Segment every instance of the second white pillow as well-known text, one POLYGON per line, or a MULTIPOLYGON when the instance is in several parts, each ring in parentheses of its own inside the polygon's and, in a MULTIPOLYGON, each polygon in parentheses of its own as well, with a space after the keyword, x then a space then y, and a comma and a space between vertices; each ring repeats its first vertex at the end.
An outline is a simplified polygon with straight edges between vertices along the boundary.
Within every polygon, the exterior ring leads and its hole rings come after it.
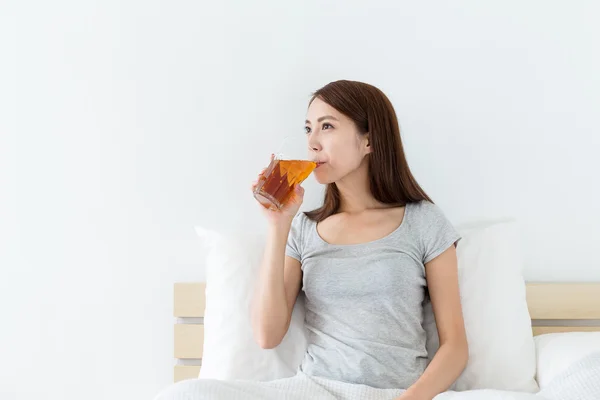
MULTIPOLYGON (((503 221, 458 229, 462 236, 457 248, 460 292, 466 331, 469 347, 469 361, 464 371, 452 388, 459 391, 479 389, 491 389, 528 392, 538 392, 538 386, 535 380, 536 365, 535 360, 535 350, 526 298, 526 288, 522 273, 522 262, 519 249, 517 225, 514 221, 503 221)), ((437 331, 431 308, 425 307, 425 329, 428 335, 428 351, 431 358, 438 345, 437 331)))

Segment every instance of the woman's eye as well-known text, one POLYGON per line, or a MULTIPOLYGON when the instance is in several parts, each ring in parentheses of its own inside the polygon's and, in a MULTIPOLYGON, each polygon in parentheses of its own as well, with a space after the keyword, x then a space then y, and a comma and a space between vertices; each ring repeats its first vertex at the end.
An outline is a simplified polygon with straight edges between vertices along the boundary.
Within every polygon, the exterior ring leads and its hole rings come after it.
POLYGON ((334 127, 332 125, 328 123, 324 123, 322 127, 322 129, 329 129, 334 127))
POLYGON ((309 134, 311 130, 310 127, 306 126, 305 127, 305 133, 308 134, 309 134))

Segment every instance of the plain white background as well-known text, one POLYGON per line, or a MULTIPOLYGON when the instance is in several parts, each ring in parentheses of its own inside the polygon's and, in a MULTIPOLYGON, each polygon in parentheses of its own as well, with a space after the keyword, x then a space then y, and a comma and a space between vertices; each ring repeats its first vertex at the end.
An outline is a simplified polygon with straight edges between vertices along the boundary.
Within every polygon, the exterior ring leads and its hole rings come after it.
MULTIPOLYGON (((521 222, 527 280, 600 281, 600 188, 598 183, 600 138, 600 68, 598 6, 595 1, 411 2, 356 1, 306 2, 79 1, 57 0, 51 2, 5 1, 0 4, 0 364, 0 399, 149 399, 172 380, 172 283, 203 278, 201 250, 193 230, 194 224, 212 228, 261 227, 262 220, 248 187, 286 136, 288 149, 304 151, 303 119, 310 92, 335 79, 350 79, 371 82, 388 94, 397 109, 408 159, 420 183, 456 224, 479 219, 514 217, 521 222)), ((306 209, 319 203, 321 190, 311 178, 306 183, 306 209)))

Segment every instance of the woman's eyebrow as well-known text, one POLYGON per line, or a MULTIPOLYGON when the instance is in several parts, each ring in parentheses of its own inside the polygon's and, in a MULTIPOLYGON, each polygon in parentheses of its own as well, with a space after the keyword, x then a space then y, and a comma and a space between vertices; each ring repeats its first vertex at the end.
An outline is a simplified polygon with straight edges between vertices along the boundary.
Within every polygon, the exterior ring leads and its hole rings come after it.
MULTIPOLYGON (((326 115, 319 118, 318 118, 317 122, 322 122, 323 120, 330 119, 337 121, 340 121, 335 117, 330 115, 326 115)), ((308 120, 307 120, 304 122, 309 124, 312 123, 308 120)))

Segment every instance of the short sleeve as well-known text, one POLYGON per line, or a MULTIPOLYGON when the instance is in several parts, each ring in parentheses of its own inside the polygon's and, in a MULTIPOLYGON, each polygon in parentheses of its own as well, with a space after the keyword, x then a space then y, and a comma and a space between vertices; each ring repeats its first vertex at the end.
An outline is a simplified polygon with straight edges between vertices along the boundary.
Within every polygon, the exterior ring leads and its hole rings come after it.
POLYGON ((458 242, 461 238, 460 234, 446 217, 440 208, 436 205, 430 202, 422 201, 420 205, 420 219, 419 223, 423 258, 423 264, 426 264, 441 254, 451 246, 458 242))
POLYGON ((303 220, 305 217, 303 212, 297 214, 292 221, 291 227, 286 246, 285 254, 288 256, 300 261, 302 260, 302 236, 303 220))

